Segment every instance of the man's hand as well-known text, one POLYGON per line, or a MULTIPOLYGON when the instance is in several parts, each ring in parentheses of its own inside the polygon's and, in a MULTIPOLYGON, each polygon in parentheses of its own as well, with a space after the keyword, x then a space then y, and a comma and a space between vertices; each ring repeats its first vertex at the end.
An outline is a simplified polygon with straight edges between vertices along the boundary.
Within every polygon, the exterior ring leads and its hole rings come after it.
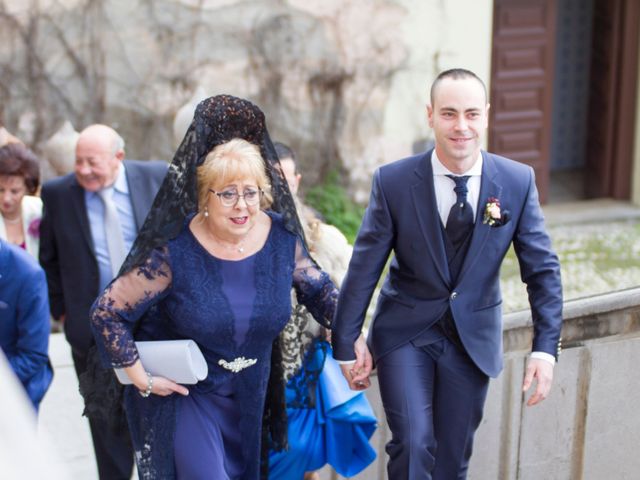
POLYGON ((549 362, 545 360, 536 358, 530 358, 527 364, 523 385, 523 392, 528 391, 532 384, 535 377, 535 379, 537 384, 536 389, 527 402, 527 406, 532 406, 538 404, 547 397, 550 391, 553 377, 553 365, 549 362))
POLYGON ((356 360, 355 363, 347 364, 341 364, 341 369, 343 374, 352 390, 364 390, 370 386, 370 381, 369 376, 372 370, 373 363, 372 358, 362 334, 361 334, 355 342, 354 345, 354 352, 356 356, 356 360))

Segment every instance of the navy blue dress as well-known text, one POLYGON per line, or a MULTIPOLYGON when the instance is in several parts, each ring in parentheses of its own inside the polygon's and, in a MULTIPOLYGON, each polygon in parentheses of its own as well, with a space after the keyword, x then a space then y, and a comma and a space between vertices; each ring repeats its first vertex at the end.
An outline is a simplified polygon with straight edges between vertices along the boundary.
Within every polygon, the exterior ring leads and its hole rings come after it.
POLYGON ((255 255, 236 262, 217 259, 200 245, 186 224, 181 234, 163 248, 155 250, 144 265, 118 278, 95 303, 91 318, 98 345, 113 367, 131 366, 138 358, 132 333, 133 326, 138 323, 135 340, 151 340, 189 338, 197 342, 208 363, 209 373, 206 379, 191 387, 188 398, 178 395, 141 397, 134 386, 126 387, 125 402, 140 478, 154 478, 223 478, 254 480, 259 478, 262 415, 269 374, 272 343, 288 321, 291 309, 290 288, 294 286, 298 298, 322 324, 328 325, 332 319, 337 299, 337 292, 329 277, 312 262, 299 239, 285 228, 279 215, 271 213, 272 225, 266 243, 255 255), (256 364, 236 373, 219 366, 219 360, 231 361, 239 357, 256 359, 256 364))

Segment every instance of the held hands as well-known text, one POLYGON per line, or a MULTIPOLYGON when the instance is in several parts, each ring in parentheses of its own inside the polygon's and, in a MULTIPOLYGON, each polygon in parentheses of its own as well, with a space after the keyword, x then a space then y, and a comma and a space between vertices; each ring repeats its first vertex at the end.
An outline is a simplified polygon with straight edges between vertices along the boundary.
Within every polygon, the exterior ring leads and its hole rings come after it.
POLYGON ((344 364, 340 365, 343 374, 352 390, 364 390, 371 385, 369 377, 372 370, 373 364, 372 358, 362 333, 354 343, 354 352, 356 356, 356 363, 344 364))
POLYGON ((527 406, 532 406, 537 404, 546 399, 550 391, 553 377, 553 365, 549 362, 545 360, 536 358, 529 358, 527 365, 523 385, 523 392, 527 392, 531 386, 535 377, 537 385, 534 393, 532 394, 527 402, 527 406))

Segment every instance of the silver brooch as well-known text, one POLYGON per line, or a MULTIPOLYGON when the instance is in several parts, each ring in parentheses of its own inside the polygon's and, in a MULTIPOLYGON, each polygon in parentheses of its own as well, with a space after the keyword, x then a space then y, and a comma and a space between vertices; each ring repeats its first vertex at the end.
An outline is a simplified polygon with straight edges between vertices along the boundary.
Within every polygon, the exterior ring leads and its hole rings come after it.
POLYGON ((257 359, 247 359, 243 356, 234 359, 233 361, 229 362, 221 358, 218 362, 219 365, 226 369, 236 373, 257 363, 257 359))

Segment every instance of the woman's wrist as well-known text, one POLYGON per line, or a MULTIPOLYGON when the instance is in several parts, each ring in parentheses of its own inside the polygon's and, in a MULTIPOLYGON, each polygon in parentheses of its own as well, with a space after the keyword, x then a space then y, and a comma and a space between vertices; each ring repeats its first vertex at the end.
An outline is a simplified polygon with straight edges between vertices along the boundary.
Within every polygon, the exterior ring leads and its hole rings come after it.
POLYGON ((149 372, 145 372, 147 377, 147 380, 145 385, 143 389, 138 386, 138 388, 139 392, 142 397, 146 398, 150 396, 152 392, 153 386, 153 377, 149 372))

